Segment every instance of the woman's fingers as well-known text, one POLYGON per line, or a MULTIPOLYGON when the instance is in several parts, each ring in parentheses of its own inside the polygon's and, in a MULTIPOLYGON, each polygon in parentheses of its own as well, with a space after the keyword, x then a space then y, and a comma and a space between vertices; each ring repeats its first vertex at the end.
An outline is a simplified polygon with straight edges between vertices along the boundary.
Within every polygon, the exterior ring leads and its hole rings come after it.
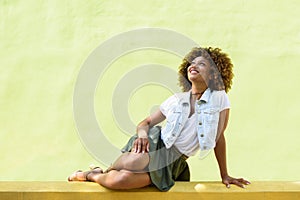
POLYGON ((133 152, 138 153, 144 153, 149 151, 149 145, 148 138, 137 138, 134 143, 134 145, 133 152))
POLYGON ((245 185, 249 185, 250 183, 249 181, 245 180, 242 178, 233 178, 229 176, 226 176, 222 181, 226 186, 228 189, 230 186, 230 184, 233 184, 238 186, 242 188, 245 188, 245 185))
POLYGON ((139 139, 139 138, 135 140, 134 143, 134 148, 133 152, 135 153, 139 153, 139 152, 141 148, 141 141, 139 139))
POLYGON ((142 150, 142 142, 140 138, 138 140, 138 146, 137 153, 140 153, 142 150))
POLYGON ((250 182, 242 178, 241 178, 237 179, 237 180, 245 185, 247 185, 252 184, 250 182))
POLYGON ((147 148, 147 152, 149 152, 150 145, 148 141, 147 148))
POLYGON ((149 143, 148 140, 148 138, 141 138, 142 140, 142 153, 148 152, 148 147, 147 147, 149 143))
POLYGON ((242 188, 245 188, 244 184, 238 180, 236 179, 235 179, 231 182, 234 184, 242 188))

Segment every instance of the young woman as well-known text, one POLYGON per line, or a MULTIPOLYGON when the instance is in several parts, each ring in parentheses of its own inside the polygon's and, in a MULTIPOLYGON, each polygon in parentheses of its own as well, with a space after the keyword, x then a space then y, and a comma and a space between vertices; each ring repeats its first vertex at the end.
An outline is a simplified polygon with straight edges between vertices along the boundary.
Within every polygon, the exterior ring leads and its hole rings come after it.
POLYGON ((189 181, 190 177, 189 169, 186 159, 191 156, 193 156, 200 150, 200 156, 204 158, 213 148, 219 166, 222 182, 229 188, 231 183, 241 187, 251 183, 241 178, 237 179, 229 176, 226 163, 226 144, 224 134, 228 121, 230 105, 227 93, 231 87, 233 75, 232 68, 232 64, 230 58, 218 48, 210 48, 194 48, 187 54, 179 68, 179 83, 183 91, 182 93, 175 94, 161 104, 160 109, 139 123, 137 127, 137 134, 131 138, 127 144, 122 150, 123 154, 119 157, 111 167, 104 171, 98 167, 85 172, 79 171, 72 174, 68 179, 70 181, 91 181, 96 182, 110 189, 127 189, 138 188, 150 185, 155 185, 160 191, 167 191, 174 185, 175 181, 189 181), (163 129, 156 125, 166 119, 167 122, 163 129))

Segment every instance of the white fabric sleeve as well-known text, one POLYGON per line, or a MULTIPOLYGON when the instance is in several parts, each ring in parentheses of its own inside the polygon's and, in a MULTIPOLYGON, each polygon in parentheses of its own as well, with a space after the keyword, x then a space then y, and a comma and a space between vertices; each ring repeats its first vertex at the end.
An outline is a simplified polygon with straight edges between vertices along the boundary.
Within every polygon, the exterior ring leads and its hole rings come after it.
POLYGON ((230 107, 230 103, 229 98, 226 92, 224 90, 221 94, 220 103, 220 112, 226 109, 229 109, 230 107))
POLYGON ((171 107, 171 105, 175 102, 173 101, 177 99, 176 98, 174 95, 170 97, 163 102, 160 106, 160 111, 164 114, 162 115, 167 116, 168 113, 171 107))

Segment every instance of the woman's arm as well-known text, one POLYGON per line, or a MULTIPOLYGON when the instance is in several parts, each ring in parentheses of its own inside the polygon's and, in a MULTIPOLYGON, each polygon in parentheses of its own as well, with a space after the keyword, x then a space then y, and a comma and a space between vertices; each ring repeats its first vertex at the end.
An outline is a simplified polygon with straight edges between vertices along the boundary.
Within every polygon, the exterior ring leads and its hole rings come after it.
POLYGON ((220 113, 219 120, 217 137, 216 142, 216 146, 214 150, 216 158, 217 159, 220 171, 220 174, 222 178, 228 175, 227 169, 226 154, 226 143, 224 135, 224 132, 227 126, 229 117, 229 109, 225 109, 220 113))
POLYGON ((138 124, 137 129, 138 139, 135 140, 132 151, 136 153, 142 153, 149 152, 149 151, 148 132, 150 127, 152 127, 161 122, 166 118, 162 113, 160 110, 158 110, 149 116, 138 124))
POLYGON ((244 188, 244 184, 247 185, 251 183, 241 178, 239 179, 233 178, 228 175, 226 157, 226 142, 224 134, 226 128, 228 123, 229 115, 229 109, 224 109, 220 114, 218 128, 218 136, 216 142, 216 146, 214 150, 217 161, 219 166, 221 178, 222 178, 222 182, 227 186, 225 187, 230 187, 230 184, 234 184, 244 188))

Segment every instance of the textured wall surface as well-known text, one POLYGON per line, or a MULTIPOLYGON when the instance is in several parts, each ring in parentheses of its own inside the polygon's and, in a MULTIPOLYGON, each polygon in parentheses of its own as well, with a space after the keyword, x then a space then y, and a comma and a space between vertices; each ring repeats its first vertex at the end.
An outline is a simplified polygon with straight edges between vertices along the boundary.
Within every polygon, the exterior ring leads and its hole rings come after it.
MULTIPOLYGON (((228 147, 228 164, 230 175, 246 177, 251 180, 300 180, 299 144, 300 140, 298 127, 300 116, 299 95, 300 31, 299 20, 300 4, 298 0, 255 0, 251 1, 241 0, 224 1, 214 0, 176 0, 168 1, 154 0, 144 1, 126 0, 62 1, 58 0, 40 1, 0 0, 0 176, 0 180, 63 180, 77 168, 86 169, 89 163, 98 163, 83 147, 77 135, 72 106, 74 85, 81 66, 88 56, 98 45, 117 34, 134 29, 146 27, 167 28, 183 34, 191 38, 201 45, 219 47, 230 54, 235 66, 235 76, 232 89, 229 93, 232 108, 229 126, 226 132, 228 147)), ((147 86, 134 94, 129 105, 129 111, 134 122, 142 120, 148 112, 152 102, 164 100, 170 93, 157 86, 147 86), (154 94, 155 88, 161 93, 153 100, 147 99, 147 87, 154 94)), ((192 180, 220 180, 216 162, 212 154, 202 161, 195 157, 189 160, 192 172, 192 180)), ((101 90, 96 93, 96 111, 99 121, 104 121, 103 128, 112 134, 111 140, 119 145, 123 144, 127 139, 113 123, 109 104, 101 103, 101 90)), ((156 61, 176 68, 180 60, 169 55, 150 51, 145 53, 137 52, 134 60, 125 57, 118 63, 125 66, 122 72, 136 65, 156 61)), ((112 74, 101 85, 111 92, 111 87, 122 75, 115 77, 111 71, 112 74)))

